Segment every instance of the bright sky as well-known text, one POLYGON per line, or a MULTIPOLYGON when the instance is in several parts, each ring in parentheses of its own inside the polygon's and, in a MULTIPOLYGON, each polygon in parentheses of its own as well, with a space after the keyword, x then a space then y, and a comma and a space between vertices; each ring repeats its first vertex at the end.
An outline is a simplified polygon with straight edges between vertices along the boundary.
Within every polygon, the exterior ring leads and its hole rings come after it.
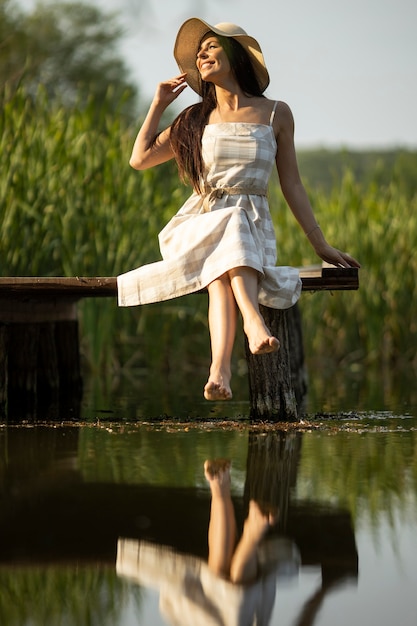
MULTIPOLYGON (((158 82, 178 73, 172 52, 176 34, 180 25, 189 17, 200 17, 212 24, 227 21, 237 23, 258 40, 262 48, 272 82, 266 93, 269 98, 285 100, 292 109, 296 123, 296 144, 302 147, 322 146, 359 148, 401 146, 417 148, 417 0, 289 0, 285 3, 281 0, 92 0, 102 8, 120 11, 126 32, 121 51, 132 70, 132 76, 138 83, 143 98, 150 99, 158 82)), ((189 88, 177 101, 180 108, 198 100, 189 88)))

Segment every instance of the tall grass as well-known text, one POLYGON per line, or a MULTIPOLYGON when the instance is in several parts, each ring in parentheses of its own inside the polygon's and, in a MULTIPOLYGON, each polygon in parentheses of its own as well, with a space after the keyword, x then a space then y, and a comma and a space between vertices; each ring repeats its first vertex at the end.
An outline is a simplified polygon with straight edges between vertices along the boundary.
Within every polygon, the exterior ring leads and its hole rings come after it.
MULTIPOLYGON (((128 601, 129 586, 115 576, 114 568, 94 566, 83 567, 78 565, 62 567, 55 566, 23 568, 16 567, 8 569, 3 568, 0 572, 1 595, 0 600, 0 619, 2 624, 10 626, 20 626, 24 624, 33 624, 33 626, 44 626, 48 624, 75 626, 82 624, 99 624, 103 626, 112 625, 120 623, 121 606, 128 601)), ((139 611, 142 601, 139 587, 134 595, 135 605, 139 611)))
POLYGON ((131 132, 123 127, 122 118, 106 112, 104 104, 101 125, 96 123, 97 112, 93 107, 68 111, 53 103, 49 105, 45 94, 40 88, 34 101, 21 90, 12 99, 5 102, 1 117, 0 155, 3 173, 0 184, 2 231, 2 273, 21 275, 114 275, 128 268, 151 260, 156 255, 156 236, 164 219, 166 207, 174 202, 179 191, 173 186, 173 177, 166 175, 166 168, 147 172, 142 176, 133 176, 127 162, 131 144, 131 132))
MULTIPOLYGON (((0 171, 1 275, 99 275, 113 276, 159 258, 157 234, 190 192, 179 184, 175 166, 171 163, 140 173, 134 172, 127 164, 136 129, 127 127, 122 115, 114 115, 104 101, 101 112, 90 104, 69 110, 49 101, 41 87, 35 98, 30 98, 22 88, 12 95, 2 94, 3 108, 0 114, 0 171)), ((417 300, 416 285, 417 197, 389 180, 381 181, 377 175, 363 188, 348 170, 329 195, 309 189, 318 219, 329 241, 338 247, 349 251, 362 262, 359 292, 303 294, 301 300, 306 348, 308 354, 327 355, 340 362, 389 363, 400 360, 415 361, 417 334, 415 315, 417 300)), ((205 296, 192 296, 167 303, 120 311, 114 301, 85 301, 80 306, 84 355, 90 366, 101 370, 118 372, 155 366, 174 373, 187 365, 193 371, 208 353, 205 296)), ((279 263, 300 266, 319 262, 282 198, 276 179, 271 182, 270 205, 278 236, 279 263)), ((243 356, 243 347, 238 349, 237 360, 243 356)))
MULTIPOLYGON (((329 355, 339 360, 350 358, 368 363, 389 363, 408 360, 416 364, 417 326, 415 316, 417 301, 416 273, 417 269, 417 254, 415 246, 417 234, 417 194, 410 198, 395 184, 388 180, 382 185, 372 182, 364 188, 355 181, 351 172, 347 170, 339 185, 335 185, 329 196, 309 190, 315 212, 328 241, 340 249, 348 251, 361 262, 360 287, 357 292, 346 292, 303 294, 300 304, 303 312, 303 326, 307 347, 312 354, 329 355)), ((281 251, 280 262, 303 266, 318 260, 281 198, 276 185, 272 190, 271 206, 278 234, 278 247, 281 251)))

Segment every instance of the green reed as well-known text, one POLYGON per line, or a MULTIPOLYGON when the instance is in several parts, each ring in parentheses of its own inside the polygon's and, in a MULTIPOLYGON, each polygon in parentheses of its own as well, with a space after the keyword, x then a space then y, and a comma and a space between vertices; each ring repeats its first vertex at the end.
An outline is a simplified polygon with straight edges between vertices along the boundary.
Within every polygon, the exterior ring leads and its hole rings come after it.
MULTIPOLYGON (((128 583, 115 577, 114 566, 101 567, 92 565, 84 567, 78 563, 73 565, 61 566, 52 565, 23 568, 16 567, 0 571, 1 594, 0 599, 0 622, 9 626, 17 626, 28 623, 38 626, 49 624, 76 626, 80 624, 100 624, 100 626, 119 624, 121 608, 128 600, 129 588, 128 583)), ((136 604, 139 610, 142 601, 140 588, 134 595, 136 604)))
MULTIPOLYGON (((2 94, 3 109, 0 113, 0 168, 1 274, 6 275, 113 276, 159 258, 157 234, 190 193, 179 183, 175 165, 169 163, 148 171, 137 173, 129 167, 128 160, 136 129, 128 126, 122 115, 111 114, 105 100, 100 112, 91 104, 69 110, 54 102, 49 102, 42 88, 31 97, 22 88, 12 95, 2 94)), ((347 169, 344 179, 335 184, 330 195, 309 189, 318 219, 329 241, 338 247, 349 251, 362 262, 359 292, 304 293, 300 301, 307 354, 330 357, 341 362, 389 363, 395 360, 414 360, 417 331, 414 312, 416 308, 416 286, 417 196, 404 191, 395 179, 382 181, 377 176, 363 187, 347 169)), ((209 350, 206 319, 207 297, 199 295, 166 303, 127 310, 118 309, 115 300, 84 301, 80 306, 83 353, 89 366, 102 371, 111 370, 116 378, 130 369, 142 370, 151 366, 170 371, 204 362, 209 350)), ((278 238, 279 264, 302 266, 320 262, 282 199, 278 183, 274 178, 270 188, 270 203, 278 238)), ((242 358, 244 344, 240 341, 235 358, 242 358)))
MULTIPOLYGON (((368 363, 388 364, 393 361, 416 360, 417 325, 415 319, 417 300, 416 276, 417 256, 415 245, 417 234, 417 193, 410 199, 399 186, 387 180, 384 186, 371 182, 364 188, 355 181, 350 171, 346 172, 339 185, 335 185, 330 197, 310 190, 311 199, 319 222, 329 242, 343 250, 347 250, 361 262, 359 291, 349 292, 303 294, 300 303, 303 314, 303 326, 306 343, 311 354, 329 354, 341 360, 349 354, 368 363)), ((271 205, 277 229, 281 263, 304 266, 319 261, 289 211, 284 205, 278 189, 273 187, 271 205)))

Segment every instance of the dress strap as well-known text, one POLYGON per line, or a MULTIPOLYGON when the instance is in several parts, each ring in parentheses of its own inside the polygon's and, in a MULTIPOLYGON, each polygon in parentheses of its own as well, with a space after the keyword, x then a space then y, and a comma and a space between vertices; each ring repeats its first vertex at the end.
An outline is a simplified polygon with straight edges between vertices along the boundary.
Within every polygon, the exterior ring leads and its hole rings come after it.
POLYGON ((270 117, 270 125, 272 126, 275 115, 276 110, 278 103, 278 101, 275 101, 273 107, 270 117))

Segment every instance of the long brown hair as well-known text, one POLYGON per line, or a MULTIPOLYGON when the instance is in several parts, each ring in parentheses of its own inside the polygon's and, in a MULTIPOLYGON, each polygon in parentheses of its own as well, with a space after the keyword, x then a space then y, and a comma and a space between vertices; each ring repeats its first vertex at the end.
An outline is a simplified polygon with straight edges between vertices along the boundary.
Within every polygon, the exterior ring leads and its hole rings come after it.
MULTIPOLYGON (((171 126, 170 141, 178 167, 180 176, 183 181, 189 181, 197 193, 201 193, 204 179, 204 165, 201 152, 202 136, 211 112, 217 107, 217 101, 214 84, 200 80, 201 84, 202 101, 188 107, 178 115, 171 126)), ((262 96, 262 91, 251 62, 249 55, 239 42, 232 38, 215 35, 225 51, 236 79, 243 92, 248 96, 262 96)), ((204 38, 211 33, 207 33, 204 38)))

